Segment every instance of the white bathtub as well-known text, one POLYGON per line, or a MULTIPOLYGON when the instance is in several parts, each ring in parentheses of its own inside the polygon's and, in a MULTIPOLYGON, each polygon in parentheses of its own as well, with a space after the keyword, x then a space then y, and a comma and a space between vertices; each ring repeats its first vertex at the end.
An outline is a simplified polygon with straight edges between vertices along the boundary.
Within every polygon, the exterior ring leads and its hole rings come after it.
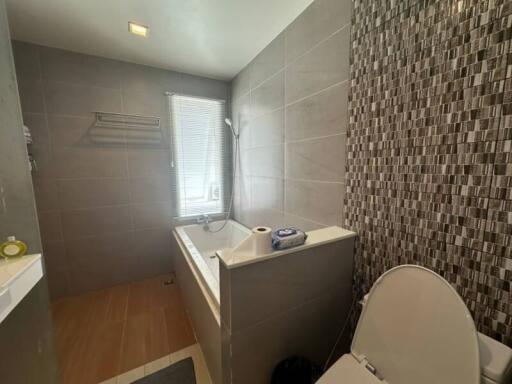
MULTIPOLYGON (((249 229, 233 220, 229 220, 223 229, 216 233, 209 232, 204 230, 202 225, 189 225, 176 228, 176 232, 183 244, 186 248, 189 258, 206 287, 218 306, 220 302, 219 281, 219 261, 215 253, 216 251, 234 247, 247 237, 250 233, 249 229)), ((209 223, 209 228, 213 231, 217 230, 223 225, 223 221, 209 223)))
MULTIPOLYGON (((222 374, 221 347, 220 306, 219 268, 219 261, 215 254, 217 250, 232 248, 250 235, 250 230, 237 222, 229 220, 224 228, 216 234, 204 230, 202 225, 189 225, 176 227, 173 234, 176 242, 175 253, 175 268, 179 285, 198 340, 200 344, 214 384, 220 384, 222 374)), ((222 226, 223 221, 210 223, 210 228, 214 231, 222 226)))

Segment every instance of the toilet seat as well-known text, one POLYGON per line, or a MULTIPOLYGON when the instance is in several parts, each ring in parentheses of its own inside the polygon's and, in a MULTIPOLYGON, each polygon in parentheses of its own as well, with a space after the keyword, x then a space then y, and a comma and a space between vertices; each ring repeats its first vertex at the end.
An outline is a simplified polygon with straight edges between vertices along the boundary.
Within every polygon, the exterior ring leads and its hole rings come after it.
POLYGON ((341 382, 349 384, 385 383, 392 384, 480 384, 480 366, 477 334, 473 320, 465 304, 453 288, 441 277, 428 269, 416 266, 405 265, 392 269, 379 278, 370 291, 368 301, 364 307, 356 329, 350 355, 345 355, 320 379, 319 384, 333 384, 341 382), (368 374, 378 381, 369 381, 368 374), (355 377, 351 381, 344 377, 355 377), (375 374, 370 373, 373 369, 375 374))
POLYGON ((366 369, 350 354, 346 354, 339 359, 315 384, 332 384, 336 383, 357 384, 383 384, 383 382, 378 379, 366 369))

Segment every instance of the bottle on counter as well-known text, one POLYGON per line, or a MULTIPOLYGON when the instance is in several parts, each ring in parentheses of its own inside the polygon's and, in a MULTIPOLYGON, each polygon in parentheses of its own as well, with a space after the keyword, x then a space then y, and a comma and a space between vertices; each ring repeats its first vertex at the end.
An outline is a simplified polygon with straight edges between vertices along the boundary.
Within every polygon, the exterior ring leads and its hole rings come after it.
POLYGON ((16 239, 15 236, 9 236, 5 242, 0 245, 0 256, 6 258, 10 258, 19 257, 25 255, 27 249, 27 245, 23 242, 16 239))

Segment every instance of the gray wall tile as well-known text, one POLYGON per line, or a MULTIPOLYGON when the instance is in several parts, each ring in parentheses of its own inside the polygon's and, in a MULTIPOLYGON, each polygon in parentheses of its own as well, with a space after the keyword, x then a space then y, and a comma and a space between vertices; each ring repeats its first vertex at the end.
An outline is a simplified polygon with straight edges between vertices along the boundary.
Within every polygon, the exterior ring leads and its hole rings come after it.
POLYGON ((172 205, 170 202, 165 202, 161 203, 135 204, 130 206, 134 229, 147 229, 160 228, 170 230, 173 216, 172 205))
POLYGON ((102 147, 87 145, 87 146, 59 147, 52 149, 52 165, 56 177, 68 178, 123 177, 127 176, 126 153, 124 149, 118 148, 102 147))
POLYGON ((251 68, 249 64, 234 78, 232 82, 231 89, 232 100, 235 101, 239 99, 242 96, 250 91, 250 76, 251 68))
POLYGON ((344 293, 349 300, 352 281, 353 247, 353 239, 329 244, 310 250, 306 250, 279 258, 271 261, 233 270, 231 280, 231 286, 236 289, 231 291, 231 329, 233 333, 237 332, 288 311, 324 294, 330 292, 344 293), (316 260, 316 268, 311 268, 312 259, 316 260))
POLYGON ((284 179, 280 178, 260 177, 255 176, 251 178, 251 207, 256 207, 259 209, 264 210, 273 209, 279 211, 283 211, 284 207, 284 179))
POLYGON ((24 113, 45 113, 45 108, 43 92, 43 82, 39 79, 29 78, 25 79, 21 77, 18 81, 18 89, 20 96, 21 106, 24 113))
POLYGON ((38 47, 28 43, 18 42, 12 46, 15 60, 15 66, 16 72, 18 79, 21 78, 29 79, 30 78, 41 79, 41 72, 40 53, 38 47))
POLYGON ((286 72, 286 98, 287 104, 320 91, 332 85, 348 79, 349 69, 349 47, 350 37, 348 33, 349 28, 345 28, 326 41, 322 43, 290 65, 286 72))
POLYGON ((257 384, 271 382, 271 374, 277 363, 290 356, 295 355, 307 356, 312 360, 322 362, 328 358, 328 352, 336 340, 335 330, 340 331, 343 313, 339 310, 340 304, 337 297, 326 295, 276 317, 252 327, 249 331, 233 334, 231 338, 232 347, 231 352, 233 358, 231 362, 232 374, 232 383, 257 384), (268 341, 262 344, 261 340, 268 341))
POLYGON ((287 122, 285 135, 286 141, 291 141, 330 135, 346 132, 348 121, 348 80, 347 82, 334 86, 313 96, 287 106, 286 111, 287 122))
POLYGON ((235 187, 234 206, 233 208, 235 217, 242 223, 247 223, 251 215, 251 208, 252 204, 251 199, 251 177, 238 173, 235 182, 235 187))
POLYGON ((282 33, 277 37, 262 51, 258 55, 251 63, 250 82, 251 89, 256 87, 271 76, 283 68, 285 63, 285 38, 284 33, 282 33))
POLYGON ((273 112, 263 115, 251 120, 251 122, 248 128, 248 132, 245 132, 246 136, 250 136, 251 140, 251 147, 256 147, 280 144, 284 142, 284 129, 285 121, 284 109, 280 109, 273 112))
POLYGON ((249 125, 251 121, 251 101, 250 93, 245 94, 232 103, 232 120, 235 127, 239 129, 240 135, 240 148, 245 149, 252 145, 251 140, 251 133, 249 125))
POLYGON ((286 144, 286 177, 296 179, 343 182, 345 173, 346 141, 346 134, 337 135, 294 142, 290 142, 286 144))
POLYGON ((58 210, 60 206, 59 205, 58 190, 56 181, 54 179, 40 178, 36 177, 33 178, 34 191, 36 199, 37 208, 39 212, 58 210))
POLYGON ((40 146, 46 146, 50 144, 50 137, 49 130, 46 117, 44 113, 23 113, 23 123, 30 128, 31 135, 35 145, 40 146))
POLYGON ((251 164, 250 175, 255 176, 282 178, 284 177, 284 145, 275 145, 273 146, 259 147, 248 150, 251 164))
POLYGON ((162 126, 167 128, 168 120, 168 104, 167 99, 162 92, 154 92, 150 93, 144 92, 133 92, 132 90, 123 88, 122 93, 122 97, 124 110, 128 113, 139 115, 148 116, 160 117, 162 126))
POLYGON ((279 36, 262 51, 232 82, 232 106, 234 122, 241 130, 241 146, 240 163, 236 182, 245 184, 236 188, 234 218, 250 227, 255 225, 280 226, 295 226, 309 230, 342 223, 343 211, 343 191, 341 186, 345 178, 345 137, 348 121, 348 107, 350 28, 351 2, 347 0, 316 0, 279 36), (291 185, 296 185, 293 180, 301 180, 300 188, 282 188, 288 178, 292 178, 291 185), (289 202, 288 206, 267 204, 274 201, 289 202), (318 184, 315 180, 341 183, 329 185, 318 184), (321 203, 324 191, 331 206, 321 203), (283 183, 273 183, 269 180, 284 180, 283 183))
POLYGON ((46 212, 39 212, 38 216, 41 232, 41 237, 44 243, 48 242, 57 241, 63 241, 63 232, 60 214, 58 211, 48 211, 46 212))
POLYGON ((81 54, 63 50, 51 48, 40 49, 41 58, 42 74, 43 80, 54 82, 60 82, 80 85, 119 89, 121 78, 121 63, 116 61, 88 55, 81 54))
POLYGON ((285 358, 294 355, 304 356, 318 362, 325 362, 350 311, 352 299, 352 287, 354 238, 328 244, 314 249, 291 254, 235 269, 227 270, 221 264, 221 277, 223 286, 229 285, 229 289, 222 293, 221 301, 230 307, 224 309, 221 314, 221 324, 224 343, 230 343, 231 348, 229 369, 233 383, 261 383, 268 382, 276 365, 285 358), (314 258, 315 269, 311 270, 311 263, 314 258))
POLYGON ((255 118, 267 113, 271 112, 283 106, 284 84, 284 72, 279 72, 267 80, 251 91, 251 117, 255 118))
POLYGON ((127 232, 133 229, 132 224, 131 211, 129 206, 112 206, 108 207, 103 207, 87 209, 61 211, 62 222, 64 239, 67 241, 79 238, 98 236, 120 232, 127 232))
POLYGON ((351 4, 351 0, 315 0, 286 30, 286 62, 289 64, 299 56, 312 48, 321 41, 327 38, 341 28, 346 25, 350 24, 351 4))
POLYGON ((128 179, 117 178, 117 179, 106 178, 104 179, 61 179, 57 181, 59 198, 62 210, 86 208, 114 205, 125 205, 130 202, 129 187, 128 179))
MULTIPOLYGON (((284 212, 284 226, 292 226, 300 228, 304 231, 310 231, 319 229, 327 227, 327 225, 321 224, 311 221, 299 216, 292 214, 288 212, 284 212)), ((339 222, 338 224, 339 226, 344 227, 339 222)))
POLYGON ((136 148, 138 147, 128 148, 128 169, 130 177, 153 177, 151 176, 169 177, 171 170, 171 157, 170 152, 167 148, 163 149, 159 148, 144 147, 136 148))
POLYGON ((139 230, 135 232, 134 245, 135 246, 134 251, 139 257, 139 265, 144 276, 145 275, 152 276, 162 274, 162 271, 169 271, 172 267, 172 259, 169 253, 169 249, 171 249, 171 236, 169 236, 169 228, 160 228, 158 229, 153 229, 139 230))
POLYGON ((122 112, 122 107, 121 94, 119 89, 115 89, 102 87, 78 85, 72 83, 68 83, 49 81, 45 81, 44 86, 45 98, 47 111, 49 114, 75 116, 82 116, 86 117, 91 116, 91 112, 97 111, 122 112))
POLYGON ((68 263, 64 241, 49 241, 43 243, 44 249, 45 262, 45 266, 49 269, 56 270, 66 270, 68 267, 68 263))
POLYGON ((150 203, 171 201, 173 198, 173 193, 171 185, 171 179, 169 175, 164 177, 134 177, 130 178, 130 184, 129 188, 130 192, 130 201, 133 203, 150 203))
POLYGON ((300 181, 287 179, 285 183, 285 210, 290 213, 325 225, 337 225, 337 219, 340 213, 340 203, 343 199, 345 187, 343 183, 300 181))

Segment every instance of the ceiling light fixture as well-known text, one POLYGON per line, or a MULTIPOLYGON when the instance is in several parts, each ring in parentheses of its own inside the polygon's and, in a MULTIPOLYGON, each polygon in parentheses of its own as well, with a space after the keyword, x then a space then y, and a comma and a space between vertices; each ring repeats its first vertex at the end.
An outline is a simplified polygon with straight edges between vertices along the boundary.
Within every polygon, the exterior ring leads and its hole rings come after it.
POLYGON ((130 21, 129 23, 128 21, 128 26, 129 32, 138 36, 147 37, 149 31, 149 27, 139 24, 130 21))

